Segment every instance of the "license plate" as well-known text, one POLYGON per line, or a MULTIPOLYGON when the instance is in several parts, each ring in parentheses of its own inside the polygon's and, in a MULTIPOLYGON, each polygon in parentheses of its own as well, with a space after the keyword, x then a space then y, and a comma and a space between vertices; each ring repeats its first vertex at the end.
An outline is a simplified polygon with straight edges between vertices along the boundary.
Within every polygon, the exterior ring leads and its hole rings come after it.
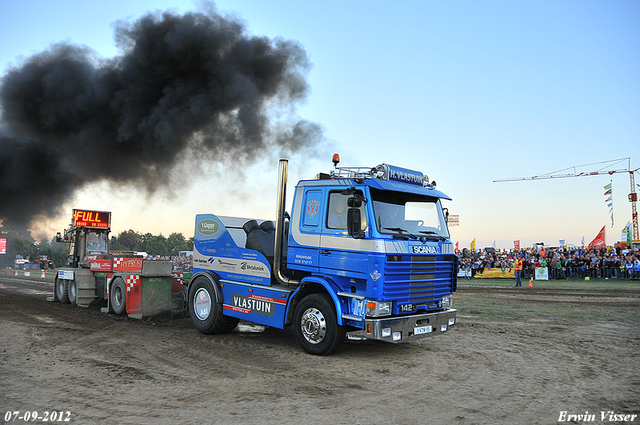
POLYGON ((430 325, 426 325, 428 326, 415 327, 414 330, 414 335, 417 335, 424 334, 432 332, 432 326, 430 325))

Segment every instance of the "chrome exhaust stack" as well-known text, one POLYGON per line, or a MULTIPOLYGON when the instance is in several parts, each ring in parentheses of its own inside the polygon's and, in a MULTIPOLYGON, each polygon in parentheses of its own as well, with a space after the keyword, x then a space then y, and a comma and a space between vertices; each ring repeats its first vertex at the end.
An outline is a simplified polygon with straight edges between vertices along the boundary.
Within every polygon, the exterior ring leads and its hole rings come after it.
POLYGON ((299 281, 291 279, 283 275, 282 270, 283 244, 283 240, 285 221, 286 190, 288 167, 288 160, 284 159, 280 159, 279 164, 277 209, 275 227, 274 265, 274 275, 278 283, 286 285, 296 285, 300 283, 299 281))

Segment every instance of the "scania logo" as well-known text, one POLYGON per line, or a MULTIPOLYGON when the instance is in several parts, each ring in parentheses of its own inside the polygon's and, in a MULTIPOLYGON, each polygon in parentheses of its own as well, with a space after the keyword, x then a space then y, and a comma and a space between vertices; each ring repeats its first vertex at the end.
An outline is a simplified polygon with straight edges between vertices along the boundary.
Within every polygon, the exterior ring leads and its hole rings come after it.
POLYGON ((198 233, 204 236, 210 236, 215 235, 219 231, 221 227, 219 222, 213 219, 203 219, 197 223, 196 229, 198 233))
POLYGON ((438 249, 437 247, 429 246, 413 246, 413 252, 415 253, 432 254, 436 254, 438 253, 438 249))

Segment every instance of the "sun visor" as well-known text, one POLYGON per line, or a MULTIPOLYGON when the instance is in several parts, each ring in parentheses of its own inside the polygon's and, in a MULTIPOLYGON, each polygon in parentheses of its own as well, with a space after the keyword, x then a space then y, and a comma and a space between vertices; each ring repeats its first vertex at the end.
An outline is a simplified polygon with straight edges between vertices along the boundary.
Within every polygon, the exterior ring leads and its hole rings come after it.
POLYGON ((394 191, 424 195, 447 200, 453 200, 449 196, 436 189, 392 181, 377 179, 369 179, 362 182, 365 184, 376 189, 394 191))

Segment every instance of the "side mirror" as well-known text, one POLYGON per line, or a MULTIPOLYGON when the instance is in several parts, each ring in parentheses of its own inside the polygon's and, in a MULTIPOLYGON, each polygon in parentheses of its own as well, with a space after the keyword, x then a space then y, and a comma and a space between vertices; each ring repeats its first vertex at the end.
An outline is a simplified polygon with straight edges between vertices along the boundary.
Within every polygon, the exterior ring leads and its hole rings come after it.
POLYGON ((56 242, 61 242, 62 240, 61 234, 62 233, 58 232, 56 234, 56 242))
POLYGON ((347 203, 348 207, 351 208, 360 208, 362 205, 362 199, 354 196, 355 197, 348 198, 347 203))

